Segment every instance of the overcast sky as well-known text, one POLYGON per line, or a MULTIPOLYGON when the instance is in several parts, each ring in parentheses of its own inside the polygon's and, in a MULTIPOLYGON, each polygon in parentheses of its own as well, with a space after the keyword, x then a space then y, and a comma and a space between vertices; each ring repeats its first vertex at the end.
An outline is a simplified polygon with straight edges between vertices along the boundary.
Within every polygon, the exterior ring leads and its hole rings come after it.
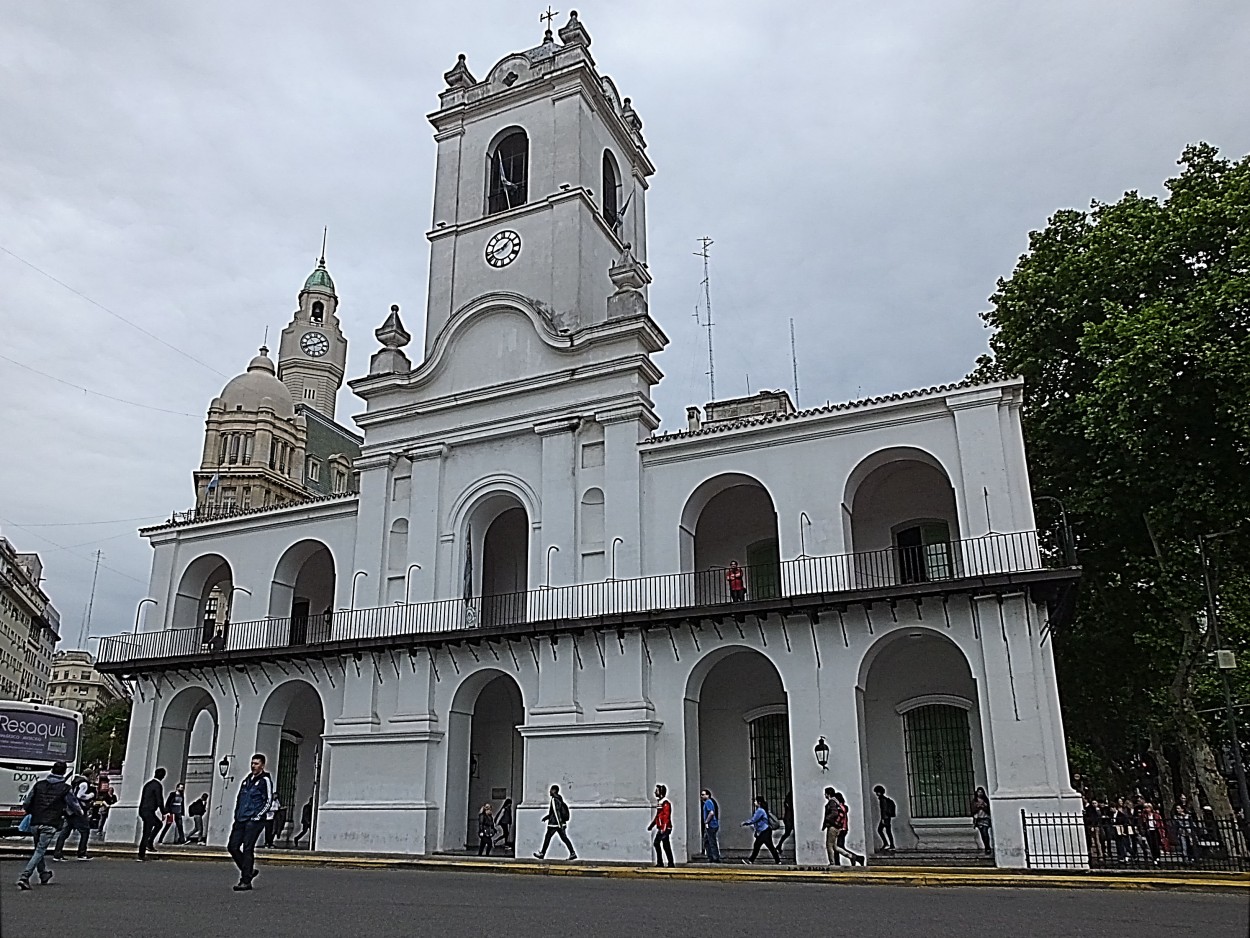
MULTIPOLYGON (((499 58, 541 41, 538 3, 308 2, 0 2, 0 530, 22 550, 39 550, 68 648, 78 645, 97 549, 104 552, 90 628, 95 636, 128 629, 146 589, 151 551, 135 529, 191 505, 207 404, 255 353, 267 325, 274 343, 315 260, 324 224, 349 347, 348 377, 362 375, 391 302, 416 337, 423 332, 434 149, 426 119, 459 52, 480 79, 499 58)), ((718 397, 792 384, 788 319, 796 320, 802 405, 937 384, 963 377, 987 344, 978 312, 1054 209, 1116 199, 1127 188, 1158 194, 1185 144, 1206 139, 1231 157, 1250 152, 1250 3, 1104 0, 771 3, 580 2, 597 64, 636 105, 657 171, 648 198, 652 314, 671 338, 656 399, 667 429, 684 423, 684 405, 708 400, 705 338, 692 317, 701 277, 695 239, 710 235, 718 397)), ((364 408, 345 388, 338 403, 342 421, 364 408)))

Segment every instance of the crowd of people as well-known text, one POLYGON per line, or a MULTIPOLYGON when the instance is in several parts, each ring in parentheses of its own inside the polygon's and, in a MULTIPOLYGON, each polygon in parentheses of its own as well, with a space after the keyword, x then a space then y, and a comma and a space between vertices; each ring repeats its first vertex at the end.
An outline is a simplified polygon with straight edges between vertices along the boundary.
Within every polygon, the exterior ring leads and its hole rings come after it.
POLYGON ((1197 811, 1186 794, 1181 794, 1166 818, 1154 804, 1140 794, 1116 799, 1103 799, 1085 794, 1083 817, 1090 862, 1096 865, 1125 864, 1158 864, 1169 855, 1187 864, 1201 859, 1204 844, 1220 840, 1208 830, 1215 820, 1210 807, 1197 811))

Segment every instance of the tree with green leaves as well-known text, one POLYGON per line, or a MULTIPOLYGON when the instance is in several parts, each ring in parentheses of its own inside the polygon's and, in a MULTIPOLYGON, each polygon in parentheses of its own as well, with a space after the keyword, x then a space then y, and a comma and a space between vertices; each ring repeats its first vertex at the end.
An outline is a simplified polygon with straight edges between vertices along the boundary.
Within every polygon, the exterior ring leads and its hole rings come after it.
POLYGON ((1208 144, 1187 147, 1162 199, 1128 192, 1115 204, 1093 203, 1089 211, 1061 210, 1030 241, 1010 278, 1001 280, 983 319, 995 334, 972 376, 985 379, 1021 374, 1027 383, 1024 425, 1034 493, 1060 498, 1073 524, 1084 584, 1075 622, 1055 640, 1061 692, 1076 764, 1121 783, 1132 778, 1124 763, 1145 741, 1169 788, 1203 793, 1218 815, 1231 811, 1217 756, 1228 740, 1198 548, 1199 535, 1221 535, 1208 543, 1223 645, 1242 651, 1234 679, 1240 699, 1250 704, 1250 388, 1250 157, 1230 162, 1208 144))
POLYGON ((84 719, 81 764, 86 767, 98 766, 106 770, 120 765, 124 761, 132 704, 129 699, 119 699, 91 711, 84 719))

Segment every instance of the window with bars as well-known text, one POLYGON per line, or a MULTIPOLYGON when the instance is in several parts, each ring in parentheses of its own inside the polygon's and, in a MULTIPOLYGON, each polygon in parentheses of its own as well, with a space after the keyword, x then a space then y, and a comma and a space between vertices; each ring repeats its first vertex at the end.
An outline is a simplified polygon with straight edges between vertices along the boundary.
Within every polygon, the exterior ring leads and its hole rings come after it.
POLYGON ((904 583, 916 583, 947 579, 954 575, 954 565, 952 561, 949 526, 943 521, 921 523, 898 530, 895 535, 895 544, 897 552, 899 582, 904 583))
POLYGON ((932 704, 919 707, 904 714, 904 741, 911 817, 916 818, 965 817, 970 798, 975 786, 971 743, 967 711, 960 707, 947 704, 932 704))
POLYGON ((791 772, 788 727, 788 715, 783 712, 763 715, 749 722, 749 732, 753 797, 763 795, 767 800, 769 809, 780 818, 786 796, 791 793, 791 772))
MULTIPOLYGON (((299 754, 299 743, 285 736, 281 740, 276 784, 277 794, 282 805, 288 809, 288 818, 291 814, 291 810, 296 798, 297 773, 299 754)), ((281 832, 275 831, 275 837, 281 832)))

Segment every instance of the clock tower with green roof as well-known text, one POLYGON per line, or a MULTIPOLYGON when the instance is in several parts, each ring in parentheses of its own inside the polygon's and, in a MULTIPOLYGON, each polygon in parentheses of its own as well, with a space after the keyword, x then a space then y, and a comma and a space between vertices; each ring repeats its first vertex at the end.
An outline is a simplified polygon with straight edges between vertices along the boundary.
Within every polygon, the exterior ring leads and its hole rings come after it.
POLYGON ((344 380, 347 345, 337 315, 338 299, 333 281, 327 270, 323 251, 313 272, 309 275, 299 296, 299 305, 289 325, 282 331, 277 367, 277 377, 288 387, 295 403, 303 403, 333 421, 337 393, 344 380))

